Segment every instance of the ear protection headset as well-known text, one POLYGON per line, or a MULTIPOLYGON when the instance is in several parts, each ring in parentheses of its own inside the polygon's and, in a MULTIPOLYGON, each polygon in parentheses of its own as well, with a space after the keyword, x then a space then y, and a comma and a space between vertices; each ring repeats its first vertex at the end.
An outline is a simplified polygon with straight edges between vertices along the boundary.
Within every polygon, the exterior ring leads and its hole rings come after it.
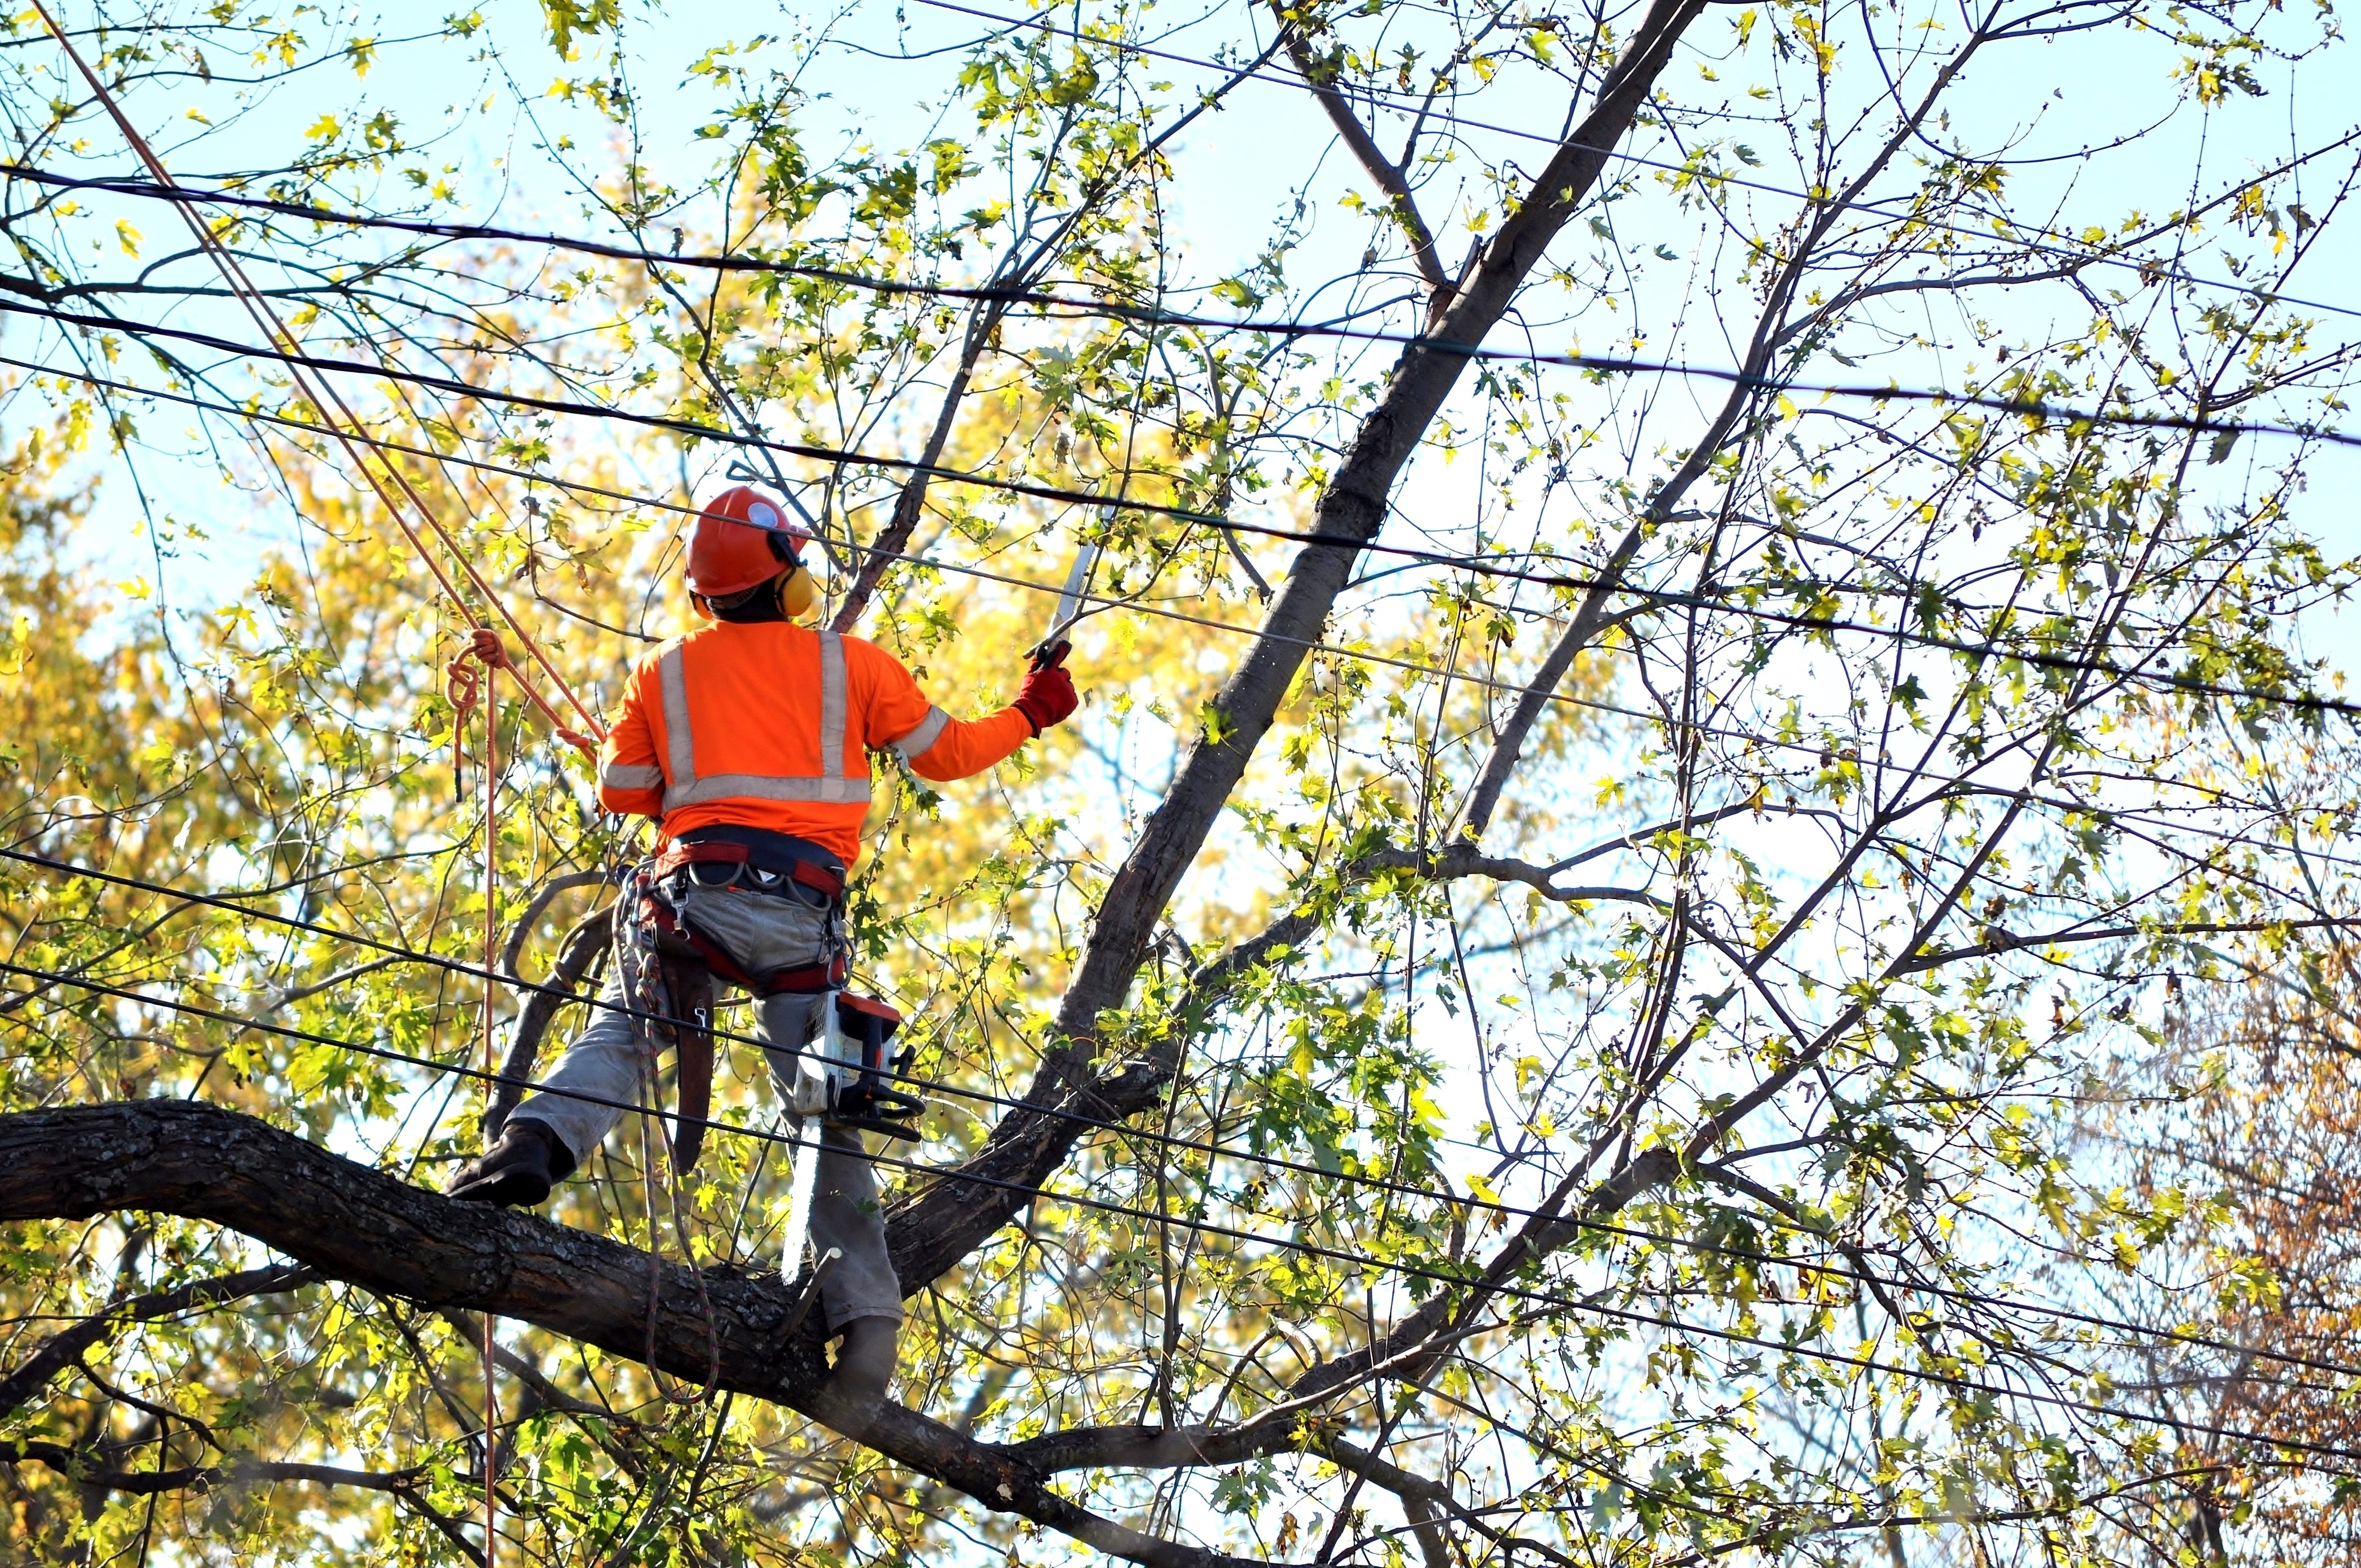
MULTIPOLYGON (((813 609, 817 595, 816 582, 810 570, 794 556, 788 555, 789 568, 774 579, 774 592, 780 611, 789 620, 799 620, 813 609)), ((778 535, 774 534, 774 548, 777 548, 778 535)))

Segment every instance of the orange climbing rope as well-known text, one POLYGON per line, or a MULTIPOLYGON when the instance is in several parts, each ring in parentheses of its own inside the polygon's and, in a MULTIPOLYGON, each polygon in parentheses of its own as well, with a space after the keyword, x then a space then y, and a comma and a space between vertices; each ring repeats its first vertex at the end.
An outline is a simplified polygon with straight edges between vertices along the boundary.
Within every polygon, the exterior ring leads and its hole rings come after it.
MULTIPOLYGON (((404 510, 405 499, 474 587, 582 722, 579 730, 504 656, 500 663, 561 739, 591 753, 603 729, 529 630, 510 611, 401 468, 381 456, 382 472, 368 460, 377 444, 334 386, 293 361, 301 357, 300 345, 271 305, 191 203, 179 197, 178 187, 156 153, 126 115, 103 80, 79 52, 43 0, 33 0, 34 9, 93 93, 95 98, 158 184, 174 194, 170 202, 256 326, 286 360, 296 389, 320 411, 326 430, 384 506, 448 600, 472 630, 486 626, 404 510)), ((400 399, 406 412, 416 415, 405 398, 400 399)), ((446 471, 444 481, 458 493, 446 471)))
MULTIPOLYGON (((485 986, 483 994, 481 1035, 485 1059, 484 1091, 488 1113, 497 1090, 495 988, 489 978, 497 968, 497 795, 500 766, 497 701, 485 701, 482 751, 482 881, 485 986)), ((454 779, 459 780, 463 740, 470 713, 482 698, 487 671, 515 669, 496 631, 478 626, 465 647, 445 664, 446 690, 453 707, 454 779)), ((489 1310, 483 1314, 480 1349, 483 1373, 483 1509, 486 1568, 493 1568, 497 1558, 497 1484, 500 1467, 499 1414, 496 1384, 496 1316, 489 1310)))
MULTIPOLYGON (((108 87, 78 50, 43 0, 33 0, 33 8, 154 181, 172 196, 170 202, 258 329, 283 358, 297 391, 317 410, 328 433, 383 506, 469 630, 468 641, 445 666, 446 693, 452 704, 455 783, 467 724, 478 703, 484 707, 483 776, 484 965, 488 977, 498 964, 497 873, 498 703, 484 690, 490 672, 504 671, 562 740, 594 757, 603 729, 527 629, 513 616, 401 467, 385 454, 331 382, 308 373, 292 333, 192 203, 183 199, 158 155, 124 114, 108 87), (477 611, 405 511, 404 501, 581 722, 577 729, 514 662, 499 634, 477 611)), ((496 1568, 499 1453, 495 1316, 488 1310, 483 1319, 484 1565, 496 1568)), ((488 1099, 497 1079, 495 991, 487 979, 481 1024, 488 1099)), ((413 422, 419 416, 397 381, 395 398, 413 422)), ((454 496, 465 495, 438 458, 436 467, 454 496)))

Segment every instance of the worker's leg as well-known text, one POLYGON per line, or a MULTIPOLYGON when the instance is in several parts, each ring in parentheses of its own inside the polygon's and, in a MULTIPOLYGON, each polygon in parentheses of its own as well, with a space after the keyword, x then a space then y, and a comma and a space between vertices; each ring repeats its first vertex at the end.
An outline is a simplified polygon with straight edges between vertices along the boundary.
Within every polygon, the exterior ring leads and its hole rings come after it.
MULTIPOLYGON (((799 1138, 819 1127, 821 1145, 812 1196, 808 1236, 815 1259, 837 1250, 840 1257, 823 1282, 821 1303, 831 1333, 857 1317, 902 1318, 901 1292, 887 1250, 873 1175, 857 1130, 835 1127, 821 1128, 816 1117, 800 1122, 799 1138)), ((799 1076, 813 1070, 818 1010, 823 995, 782 995, 764 1000, 760 1032, 768 1045, 766 1055, 782 1101, 792 1103, 799 1076)), ((791 1277, 800 1270, 800 1258, 783 1258, 782 1268, 791 1277)))
POLYGON ((642 1049, 629 1015, 619 1009, 624 999, 620 980, 610 977, 598 1000, 605 1004, 594 1008, 586 1026, 511 1114, 511 1120, 537 1121, 551 1129, 577 1162, 587 1158, 624 1114, 624 1108, 640 1102, 642 1049))
MULTIPOLYGON (((631 1015, 620 1007, 624 998, 620 979, 611 973, 588 1025, 513 1113, 511 1120, 537 1121, 550 1129, 577 1162, 598 1146, 631 1106, 641 1103, 642 1047, 631 1015)), ((807 900, 697 889, 686 901, 691 919, 745 969, 756 972, 818 961, 825 933, 826 905, 815 910, 807 900)), ((792 998, 806 1004, 808 1010, 814 998, 792 998)))
MULTIPOLYGON (((837 1252, 837 1260, 820 1283, 820 1303, 829 1334, 842 1333, 830 1386, 840 1396, 858 1405, 873 1405, 886 1394, 895 1365, 898 1327, 903 1315, 899 1283, 890 1259, 873 1175, 857 1130, 823 1126, 817 1118, 788 1118, 799 1140, 817 1132, 821 1139, 811 1197, 807 1235, 815 1260, 837 1252)), ((780 996, 766 999, 762 1010, 761 1035, 771 1045, 765 1054, 783 1101, 793 1104, 799 1076, 816 1070, 810 1055, 824 996, 780 996)), ((790 1278, 801 1271, 802 1258, 783 1258, 782 1269, 790 1278)))
MULTIPOLYGON (((639 1048, 628 1016, 611 1008, 600 1006, 538 1087, 515 1108, 497 1142, 458 1172, 448 1191, 452 1197, 500 1205, 534 1206, 600 1142, 638 1092, 639 1048)), ((600 1001, 620 1002, 620 984, 610 981, 600 1001)))
POLYGON ((821 1304, 831 1333, 860 1318, 884 1318, 898 1322, 903 1315, 899 1281, 891 1262, 873 1168, 856 1130, 829 1126, 822 1131, 822 1146, 812 1204, 810 1235, 814 1256, 823 1256, 832 1248, 841 1255, 823 1283, 821 1304))

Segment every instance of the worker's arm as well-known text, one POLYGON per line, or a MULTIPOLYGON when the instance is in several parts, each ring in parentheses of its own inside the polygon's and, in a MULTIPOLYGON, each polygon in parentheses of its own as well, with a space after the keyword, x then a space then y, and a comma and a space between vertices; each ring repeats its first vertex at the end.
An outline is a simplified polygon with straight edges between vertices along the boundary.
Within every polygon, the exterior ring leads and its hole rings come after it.
POLYGON ((626 814, 660 817, 665 780, 658 763, 656 741, 642 696, 644 677, 652 665, 643 662, 629 680, 620 709, 611 719, 599 756, 599 800, 607 810, 626 814))
POLYGON ((976 721, 954 718, 927 699, 906 668, 891 655, 861 640, 844 639, 855 670, 856 691, 865 686, 865 742, 872 750, 893 750, 921 777, 937 782, 950 782, 983 773, 1005 759, 1036 732, 1033 722, 1015 705, 976 721))

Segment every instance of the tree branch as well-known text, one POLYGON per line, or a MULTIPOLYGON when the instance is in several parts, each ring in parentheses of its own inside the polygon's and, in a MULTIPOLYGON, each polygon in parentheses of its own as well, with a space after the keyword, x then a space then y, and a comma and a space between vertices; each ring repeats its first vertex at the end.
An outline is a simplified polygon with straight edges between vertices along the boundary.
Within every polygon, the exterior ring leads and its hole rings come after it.
MULTIPOLYGON (((719 1344, 719 1387, 790 1407, 998 1512, 1015 1514, 1146 1568, 1252 1568, 1246 1560, 1144 1534, 1085 1509, 1049 1488, 1045 1475, 1007 1448, 976 1441, 898 1405, 851 1406, 827 1388, 820 1325, 796 1313, 803 1283, 724 1266, 704 1270, 702 1295, 689 1268, 533 1216, 452 1201, 337 1156, 254 1118, 199 1102, 148 1100, 0 1116, 0 1222, 82 1218, 122 1210, 168 1213, 228 1226, 296 1259, 315 1274, 441 1310, 490 1311, 647 1365, 700 1381, 706 1376, 709 1337, 719 1344)), ((340 1479, 346 1474, 297 1466, 288 1479, 340 1479)))
POLYGON ((1440 262, 1432 233, 1420 213, 1402 170, 1387 158, 1334 82, 1337 71, 1315 59, 1297 24, 1290 19, 1285 0, 1269 0, 1291 60, 1350 150, 1388 199, 1389 209, 1410 241, 1415 267, 1440 305, 1454 282, 1440 262))
MULTIPOLYGON (((612 904, 586 916, 567 934, 556 960, 544 981, 525 995, 511 1030, 511 1042, 491 1102, 483 1118, 483 1137, 488 1144, 496 1138, 532 1077, 540 1043, 558 1011, 571 999, 564 993, 578 986, 610 943, 613 908, 612 904)), ((530 920, 521 922, 501 966, 511 978, 516 978, 515 955, 530 920)))
POLYGON ((390 1473, 368 1472, 319 1464, 241 1459, 222 1464, 146 1471, 128 1471, 97 1467, 88 1453, 59 1443, 35 1440, 0 1442, 0 1463, 39 1463, 82 1486, 141 1496, 191 1489, 206 1490, 220 1485, 247 1485, 259 1482, 291 1482, 348 1486, 397 1494, 408 1491, 426 1473, 423 1467, 390 1473))
POLYGON ((1064 1159, 1082 1129, 1071 1112, 1104 1120, 1130 1115, 1154 1102, 1175 1060, 1169 1048, 1107 1079, 1096 1069, 1102 1015, 1124 1003, 1169 902, 1268 730, 1364 547, 1381 532, 1395 481, 1466 368, 1467 357, 1449 345, 1479 343, 1506 313, 1521 286, 1588 195, 1635 118, 1684 28, 1704 11, 1703 0, 1658 0, 1592 106, 1549 159, 1522 204, 1502 224, 1433 332, 1402 348, 1382 400, 1363 424, 1315 509, 1315 543, 1300 551, 1256 641, 1206 713, 1203 730, 1102 898, 1089 945, 1055 1019, 1056 1039, 1024 1096, 1029 1106, 1008 1113, 965 1167, 896 1206, 889 1221, 894 1259, 906 1294, 923 1289, 979 1246, 1064 1159))
POLYGON ((143 1322, 255 1296, 293 1290, 317 1282, 324 1277, 314 1268, 280 1265, 247 1270, 133 1298, 75 1323, 45 1340, 27 1361, 0 1378, 0 1417, 16 1409, 126 1322, 143 1322))

